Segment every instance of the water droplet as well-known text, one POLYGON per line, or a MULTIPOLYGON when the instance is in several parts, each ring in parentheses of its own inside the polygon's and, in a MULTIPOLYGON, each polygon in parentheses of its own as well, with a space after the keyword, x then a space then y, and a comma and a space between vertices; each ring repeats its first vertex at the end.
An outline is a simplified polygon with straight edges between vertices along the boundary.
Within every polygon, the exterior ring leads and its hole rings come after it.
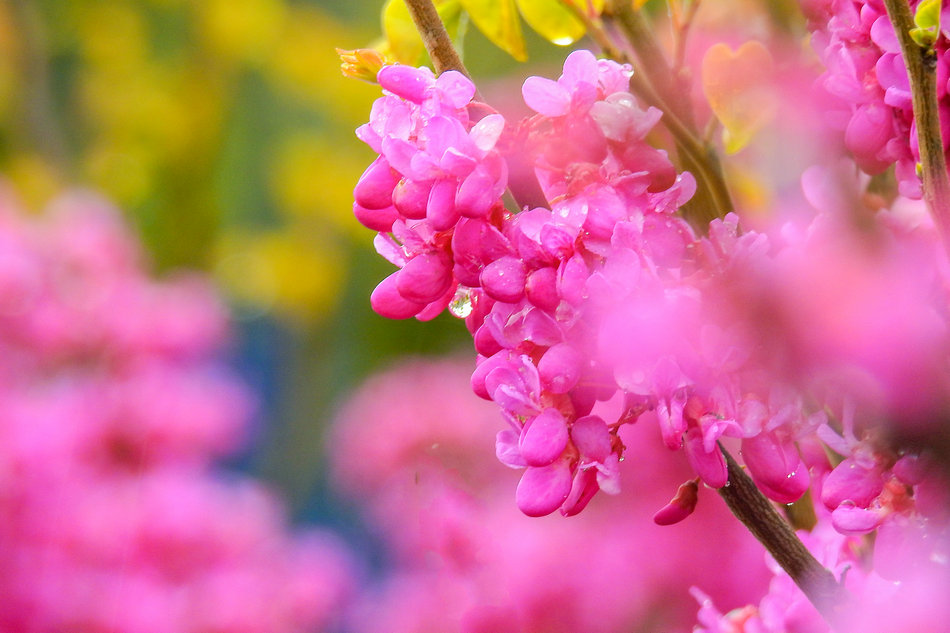
POLYGON ((574 43, 574 39, 569 36, 564 36, 562 37, 557 37, 551 40, 552 43, 559 46, 568 46, 574 43))
POLYGON ((471 314, 473 310, 470 293, 469 289, 460 286, 456 292, 448 307, 449 312, 454 316, 458 318, 465 318, 471 314))

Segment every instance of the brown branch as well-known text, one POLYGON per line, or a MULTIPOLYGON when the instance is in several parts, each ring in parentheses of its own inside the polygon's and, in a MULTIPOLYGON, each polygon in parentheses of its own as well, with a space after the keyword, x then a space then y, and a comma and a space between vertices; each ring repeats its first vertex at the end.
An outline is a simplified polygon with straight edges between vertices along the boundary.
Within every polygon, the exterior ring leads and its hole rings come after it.
POLYGON ((936 59, 932 49, 919 47, 909 34, 915 25, 907 0, 884 0, 888 16, 898 37, 910 82, 914 116, 917 130, 923 186, 923 195, 946 248, 950 249, 950 180, 948 176, 940 125, 936 83, 936 59))
POLYGON ((801 542, 787 522, 780 516, 770 501, 764 496, 751 479, 726 450, 722 449, 727 463, 729 476, 727 485, 718 491, 732 512, 766 548, 776 561, 789 575, 828 622, 833 626, 840 618, 850 600, 848 593, 835 579, 833 575, 817 561, 801 542))
POLYGON ((434 5, 432 0, 405 0, 407 6, 417 30, 421 36, 427 51, 433 63, 435 72, 440 74, 447 70, 454 70, 460 72, 471 79, 471 77, 454 47, 446 29, 434 5))

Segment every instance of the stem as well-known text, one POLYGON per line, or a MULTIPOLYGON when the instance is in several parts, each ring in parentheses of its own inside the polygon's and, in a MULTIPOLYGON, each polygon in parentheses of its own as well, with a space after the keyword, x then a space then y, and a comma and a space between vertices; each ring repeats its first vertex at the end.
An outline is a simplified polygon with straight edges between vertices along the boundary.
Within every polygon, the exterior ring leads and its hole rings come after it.
POLYGON ((729 475, 728 484, 718 490, 732 512, 766 548, 776 561, 791 577, 826 620, 833 626, 839 619, 850 599, 845 589, 835 580, 834 576, 815 559, 798 538, 789 525, 778 513, 772 504, 760 491, 752 480, 725 449, 721 447, 726 460, 729 475))
POLYGON ((423 40, 426 49, 433 63, 436 74, 440 74, 447 70, 454 70, 460 72, 470 79, 471 77, 454 47, 446 29, 434 5, 432 0, 405 0, 414 23, 423 40))
POLYGON ((924 197, 946 247, 950 249, 950 180, 948 176, 940 125, 936 85, 936 58, 932 49, 924 49, 917 45, 910 36, 910 31, 915 26, 907 0, 884 0, 888 16, 897 34, 910 81, 914 118, 916 124, 921 165, 924 197))
POLYGON ((610 0, 608 6, 610 14, 619 22, 638 58, 643 72, 635 72, 630 89, 664 112, 662 122, 672 134, 682 161, 682 167, 695 175, 697 182, 697 194, 683 207, 683 214, 704 234, 711 220, 724 216, 734 208, 719 160, 710 147, 699 139, 689 98, 690 89, 683 75, 673 70, 642 14, 634 8, 631 0, 610 0))
MULTIPOLYGON (((643 15, 633 7, 632 0, 609 0, 607 5, 610 14, 615 18, 626 35, 649 79, 665 102, 675 109, 676 114, 692 132, 693 119, 691 110, 688 106, 688 101, 675 98, 681 87, 669 63, 664 52, 656 39, 643 15)), ((689 95, 688 90, 682 94, 689 95)))

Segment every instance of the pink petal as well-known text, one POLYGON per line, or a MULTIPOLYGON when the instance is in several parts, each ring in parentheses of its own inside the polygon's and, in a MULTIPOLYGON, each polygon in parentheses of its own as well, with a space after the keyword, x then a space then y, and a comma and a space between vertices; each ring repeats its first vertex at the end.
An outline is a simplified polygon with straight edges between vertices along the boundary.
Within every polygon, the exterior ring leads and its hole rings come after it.
POLYGON ((574 444, 585 460, 596 462, 603 462, 611 452, 611 445, 608 427, 603 419, 595 415, 589 415, 580 418, 573 423, 571 430, 571 438, 574 444))
POLYGON ((486 378, 489 373, 496 369, 507 365, 509 361, 509 353, 506 351, 502 351, 488 358, 483 358, 479 359, 471 378, 471 386, 476 395, 486 400, 491 400, 490 392, 486 384, 486 378))
POLYGON ((546 267, 534 271, 528 275, 525 286, 526 296, 531 303, 541 309, 552 313, 560 303, 560 297, 558 296, 556 283, 557 279, 557 272, 555 268, 546 267))
POLYGON ((577 383, 580 377, 582 358, 579 352, 571 346, 565 343, 561 343, 553 346, 546 351, 538 363, 538 368, 542 386, 552 393, 563 394, 571 390, 577 383))
POLYGON ((475 96, 476 89, 472 81, 459 72, 453 70, 449 70, 442 73, 435 82, 436 86, 444 103, 458 109, 465 107, 475 96))
POLYGON ((595 85, 598 83, 599 70, 598 62, 595 56, 589 51, 581 49, 574 51, 567 56, 563 65, 563 71, 559 83, 569 89, 575 89, 577 84, 584 83, 595 85))
POLYGON ((558 273, 558 289, 560 296, 569 302, 575 305, 580 305, 584 299, 584 287, 589 274, 587 266, 579 255, 575 255, 565 262, 560 265, 558 273))
POLYGON ((521 330, 523 339, 541 346, 551 346, 561 342, 563 338, 563 333, 559 322, 551 314, 529 306, 524 312, 523 322, 521 330))
POLYGON ((548 515, 556 510, 567 499, 572 487, 572 476, 570 467, 565 460, 559 460, 549 465, 540 467, 528 467, 520 480, 516 492, 516 501, 519 508, 526 515, 535 517, 548 515))
POLYGON ((519 436, 513 429, 504 429, 496 434, 496 456, 499 461, 507 466, 514 468, 523 468, 529 465, 522 455, 519 446, 519 436))
POLYGON ((560 411, 554 408, 547 408, 537 416, 526 423, 522 431, 519 444, 521 453, 528 465, 533 466, 544 466, 550 464, 561 455, 568 442, 568 431, 566 421, 560 411))
POLYGON ((860 465, 852 458, 847 458, 840 463, 826 478, 822 486, 822 501, 828 509, 833 510, 847 501, 861 508, 867 508, 871 501, 882 492, 884 484, 880 470, 876 468, 867 468, 860 465))
POLYGON ((419 302, 414 302, 404 298, 397 289, 398 277, 401 271, 397 271, 389 276, 379 283, 372 293, 370 299, 373 310, 384 317, 392 319, 404 319, 412 317, 422 311, 425 305, 419 302))
POLYGON ((483 118, 473 127, 469 133, 471 140, 478 149, 483 152, 487 152, 494 148, 504 129, 505 125, 505 121, 503 116, 499 114, 492 114, 483 118))
POLYGON ((492 262, 485 267, 480 276, 480 284, 487 294, 496 300, 508 303, 516 303, 524 297, 526 274, 522 261, 515 257, 507 256, 492 262))
POLYGON ((854 155, 860 166, 871 173, 875 173, 886 166, 886 162, 878 158, 879 153, 894 133, 893 125, 893 116, 890 109, 881 104, 871 103, 857 107, 845 131, 845 143, 847 147, 854 155))
POLYGON ((436 299, 431 302, 418 314, 414 317, 419 321, 424 322, 432 320, 439 316, 446 309, 453 299, 457 290, 457 284, 450 284, 446 291, 441 297, 436 299))
POLYGON ((400 272, 397 283, 397 289, 404 298, 412 302, 427 304, 440 298, 448 289, 452 282, 451 261, 448 255, 441 251, 426 253, 422 253, 411 259, 400 272))
POLYGON ((478 328, 473 336, 473 340, 476 351, 483 356, 490 356, 497 353, 503 349, 494 336, 490 328, 484 325, 478 328))
POLYGON ((440 180, 435 183, 431 189, 427 205, 426 218, 434 231, 444 231, 454 226, 458 221, 460 216, 455 207, 455 200, 457 185, 454 180, 440 180))
POLYGON ((391 168, 389 163, 384 157, 378 157, 367 168, 361 176, 354 190, 354 198, 357 204, 368 209, 379 209, 386 208, 392 205, 393 190, 399 178, 391 168))
POLYGON ((846 535, 859 535, 869 533, 877 527, 882 517, 877 513, 873 511, 857 507, 849 503, 845 503, 835 509, 831 514, 832 524, 839 533, 846 535))
POLYGON ((689 516, 695 509, 698 499, 698 485, 695 480, 691 480, 680 485, 674 498, 654 515, 653 519, 656 524, 665 526, 677 523, 689 516))
POLYGON ((577 469, 574 475, 570 493, 561 506, 561 514, 566 517, 574 516, 583 510, 593 497, 599 491, 599 487, 595 469, 577 469))
POLYGON ((476 169, 469 174, 458 187, 455 200, 455 206, 461 215, 470 218, 478 218, 486 216, 498 199, 495 195, 494 188, 494 179, 482 170, 476 169))
POLYGON ((571 101, 569 92, 555 81, 545 78, 533 76, 527 78, 523 84, 522 93, 525 102, 530 108, 543 115, 553 117, 563 116, 568 113, 571 101))
POLYGON ((427 89, 435 83, 431 71, 401 64, 382 67, 377 75, 377 80, 381 87, 396 95, 418 104, 422 103, 427 89))
POLYGON ((420 182, 403 178, 395 187, 392 194, 392 201, 398 212, 408 219, 418 220, 425 218, 428 200, 432 184, 428 182, 420 182))
POLYGON ((395 207, 391 205, 387 207, 379 209, 369 209, 361 206, 354 201, 353 207, 353 211, 356 218, 362 225, 372 230, 380 232, 388 232, 392 230, 393 223, 399 218, 399 213, 395 207))
POLYGON ((707 452, 704 447, 702 430, 695 426, 688 429, 685 436, 684 448, 686 452, 687 459, 695 473, 708 485, 713 488, 722 488, 728 480, 728 473, 726 464, 723 456, 717 445, 713 451, 707 452))
POLYGON ((808 470, 802 461, 797 448, 792 441, 780 441, 773 434, 764 432, 750 438, 745 438, 742 442, 742 455, 752 477, 755 482, 766 496, 781 503, 791 503, 799 499, 808 489, 810 482, 808 470))

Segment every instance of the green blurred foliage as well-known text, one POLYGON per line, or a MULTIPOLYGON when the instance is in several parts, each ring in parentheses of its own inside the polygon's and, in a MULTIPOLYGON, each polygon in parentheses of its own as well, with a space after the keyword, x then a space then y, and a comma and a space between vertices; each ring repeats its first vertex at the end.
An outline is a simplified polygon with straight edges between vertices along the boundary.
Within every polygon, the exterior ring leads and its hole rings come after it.
POLYGON ((80 184, 104 192, 134 219, 159 270, 188 265, 213 271, 238 302, 307 324, 329 312, 348 274, 342 264, 359 228, 350 213, 351 189, 370 155, 353 141, 353 129, 364 120, 376 91, 370 86, 342 78, 334 46, 368 41, 374 34, 346 25, 316 4, 261 0, 3 0, 0 13, 0 170, 34 209, 65 187, 80 184))

